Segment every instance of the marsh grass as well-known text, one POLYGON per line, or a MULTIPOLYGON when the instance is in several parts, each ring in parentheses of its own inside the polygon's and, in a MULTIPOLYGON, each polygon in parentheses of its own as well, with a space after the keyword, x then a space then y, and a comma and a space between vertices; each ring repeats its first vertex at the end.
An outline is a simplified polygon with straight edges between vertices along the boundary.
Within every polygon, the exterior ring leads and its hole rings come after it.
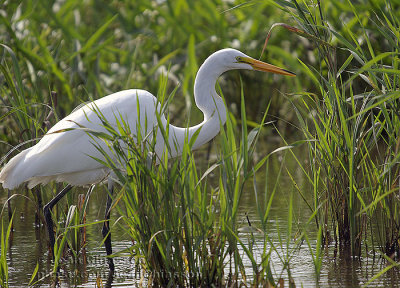
POLYGON ((86 229, 93 225, 99 225, 105 221, 98 221, 86 222, 86 217, 89 200, 95 186, 92 184, 86 194, 79 194, 77 202, 74 200, 71 194, 68 195, 67 204, 68 209, 66 213, 61 209, 61 211, 56 211, 55 233, 54 262, 52 274, 51 276, 57 276, 60 265, 62 265, 69 256, 72 256, 72 261, 79 262, 87 244, 86 239, 86 229), (62 222, 58 221, 58 219, 64 219, 62 222))
MULTIPOLYGON (((245 284, 252 285, 277 285, 271 269, 270 256, 275 249, 267 235, 267 221, 277 187, 276 183, 272 192, 265 188, 264 205, 256 201, 260 224, 252 227, 248 219, 249 230, 247 243, 240 234, 238 213, 243 193, 247 193, 246 182, 253 181, 254 193, 258 195, 255 173, 266 165, 273 154, 292 147, 285 147, 276 150, 255 162, 253 155, 268 112, 267 107, 261 122, 248 133, 244 94, 242 90, 240 135, 236 132, 237 122, 233 115, 229 113, 226 127, 221 127, 216 161, 203 174, 198 168, 191 148, 195 141, 196 136, 184 144, 181 157, 174 159, 167 159, 170 144, 166 143, 164 154, 159 159, 155 152, 157 129, 161 131, 162 139, 168 139, 168 126, 163 128, 158 111, 156 116, 158 123, 148 135, 142 135, 140 131, 147 131, 149 123, 138 123, 135 136, 125 120, 116 116, 117 127, 111 126, 101 112, 94 109, 103 124, 104 132, 84 129, 92 138, 95 145, 104 158, 97 160, 111 169, 121 186, 121 191, 113 197, 113 209, 117 209, 122 218, 126 232, 132 238, 133 246, 127 249, 135 259, 138 266, 148 275, 147 282, 153 285, 198 287, 213 285, 217 286, 245 284), (254 250, 255 237, 254 233, 262 235, 262 250, 254 250), (209 181, 209 175, 217 175, 217 181, 209 181), (251 273, 244 263, 251 262, 251 273), (104 148, 104 142, 108 148, 104 148)), ((166 97, 166 81, 161 78, 158 97, 162 105, 169 103, 175 92, 166 97)), ((290 277, 290 269, 288 264, 292 250, 289 245, 292 232, 290 228, 285 235, 287 256, 283 261, 290 277)), ((289 205, 289 215, 293 214, 293 206, 289 205)), ((291 227, 292 217, 288 221, 291 227)), ((163 111, 167 111, 165 105, 163 111)))
POLYGON ((398 145, 399 118, 398 111, 398 50, 398 20, 392 11, 390 1, 376 13, 368 28, 373 27, 377 37, 386 41, 389 51, 377 51, 376 43, 372 43, 366 29, 367 20, 349 0, 348 17, 353 17, 353 24, 362 32, 356 35, 348 25, 343 27, 344 33, 339 33, 329 26, 319 2, 315 7, 306 2, 292 1, 293 7, 281 7, 291 13, 298 23, 301 29, 285 28, 311 40, 318 52, 318 67, 315 68, 302 62, 303 70, 319 89, 318 93, 303 93, 300 98, 292 101, 299 121, 299 125, 309 144, 310 171, 307 177, 314 188, 314 203, 308 205, 316 215, 317 225, 322 226, 324 244, 334 239, 344 247, 350 247, 352 255, 360 255, 362 243, 372 248, 378 245, 382 252, 392 256, 399 255, 398 238, 399 240, 398 191, 398 145), (376 228, 378 232, 378 237, 374 236, 376 228))
POLYGON ((13 217, 12 217, 6 229, 5 229, 3 221, 2 222, 1 229, 0 242, 1 246, 0 257, 0 286, 3 287, 8 287, 9 273, 8 269, 7 254, 9 251, 9 244, 12 231, 12 223, 13 217))
MULTIPOLYGON (((35 1, 8 1, 2 6, 0 34, 1 113, 0 140, 4 147, 33 144, 53 123, 68 113, 84 99, 96 99, 111 92, 133 87, 157 91, 161 102, 171 102, 164 91, 180 79, 183 87, 172 95, 182 99, 169 106, 172 115, 192 107, 191 88, 200 60, 219 48, 238 45, 242 51, 254 56, 258 55, 268 29, 274 27, 263 56, 270 62, 289 67, 299 74, 289 85, 275 78, 243 73, 242 94, 229 101, 232 113, 218 140, 218 159, 204 172, 199 170, 188 142, 180 159, 172 162, 162 158, 159 165, 147 165, 156 161, 151 153, 154 146, 145 135, 138 135, 144 146, 136 145, 122 119, 116 132, 111 128, 109 136, 101 135, 116 151, 117 158, 128 173, 125 177, 111 159, 102 160, 113 169, 122 185, 122 191, 114 197, 114 207, 123 217, 124 227, 135 243, 130 251, 142 268, 150 272, 152 283, 189 285, 228 284, 238 280, 255 284, 279 283, 272 271, 271 253, 277 250, 290 278, 290 263, 293 252, 288 250, 293 227, 279 238, 279 245, 267 236, 269 215, 278 184, 270 191, 265 183, 264 198, 256 201, 259 228, 263 236, 261 258, 255 257, 254 230, 244 241, 239 232, 238 209, 246 184, 253 181, 254 195, 260 195, 255 173, 268 172, 270 155, 285 152, 293 156, 311 185, 312 201, 308 198, 309 191, 299 186, 292 171, 282 166, 292 180, 294 187, 308 205, 311 215, 299 238, 306 241, 313 259, 316 274, 320 274, 323 255, 320 245, 336 240, 343 247, 349 247, 353 256, 377 248, 390 257, 399 255, 398 177, 399 173, 399 82, 398 75, 399 25, 397 4, 389 1, 356 2, 352 1, 251 1, 235 7, 226 1, 195 0, 154 2, 141 0, 131 3, 120 1, 99 4, 95 1, 68 0, 63 2, 35 1), (283 138, 284 146, 254 162, 253 155, 260 132, 269 116, 264 115, 266 106, 269 113, 296 123, 305 139, 289 144, 285 141, 285 131, 276 129, 283 138), (308 144, 310 166, 301 162, 293 148, 308 144), (170 82, 156 83, 169 63, 174 63, 170 68, 170 82), (318 230, 317 239, 312 239, 306 229, 315 222, 318 230), (269 87, 271 99, 267 98, 257 79, 262 76, 262 83, 269 87), (127 144, 127 152, 115 145, 114 138, 127 144), (250 259, 252 275, 245 270, 244 258, 250 259), (282 97, 286 91, 304 91, 292 97, 282 97), (251 116, 264 114, 259 126, 251 116), (251 94, 251 99, 244 107, 243 95, 251 94), (217 183, 210 180, 210 175, 218 175, 217 183), (291 25, 278 25, 284 18, 291 25)), ((75 208, 57 213, 69 220, 57 225, 58 245, 73 248, 73 255, 79 256, 83 211, 75 208)), ((220 80, 223 91, 230 95, 239 88, 234 73, 220 80)), ((184 125, 201 116, 195 110, 184 125)), ((68 205, 77 205, 70 197, 68 205)), ((64 249, 58 249, 59 260, 64 249)))

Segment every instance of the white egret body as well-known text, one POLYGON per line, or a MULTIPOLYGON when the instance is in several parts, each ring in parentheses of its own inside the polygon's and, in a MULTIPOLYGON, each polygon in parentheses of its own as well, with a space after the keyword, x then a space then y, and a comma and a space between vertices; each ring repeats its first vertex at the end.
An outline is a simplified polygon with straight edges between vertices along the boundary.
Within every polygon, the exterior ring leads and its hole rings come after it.
MULTIPOLYGON (((95 110, 100 111, 111 125, 117 126, 116 118, 122 117, 129 125, 131 132, 135 134, 139 116, 142 129, 147 122, 147 131, 141 131, 143 135, 147 135, 157 124, 156 113, 160 113, 161 108, 156 98, 149 92, 142 90, 126 90, 109 95, 90 103, 75 111, 54 125, 36 145, 21 152, 10 160, 0 173, 0 181, 4 188, 13 189, 24 183, 28 183, 29 189, 40 183, 46 184, 50 181, 65 182, 70 184, 45 207, 45 214, 48 225, 50 241, 54 246, 50 209, 67 193, 71 186, 94 184, 104 180, 110 173, 109 169, 93 158, 102 158, 101 154, 93 144, 89 135, 78 127, 83 126, 93 130, 106 132, 95 110), (69 128, 79 128, 61 132, 69 128)), ((204 121, 196 126, 185 128, 177 127, 167 123, 165 117, 160 117, 165 129, 168 124, 169 137, 170 157, 181 155, 186 136, 189 140, 197 130, 201 128, 192 148, 196 149, 216 136, 226 120, 226 109, 222 98, 215 92, 215 85, 219 76, 226 71, 237 69, 256 70, 293 76, 293 73, 283 69, 254 59, 235 49, 224 49, 216 52, 207 58, 199 70, 195 80, 194 91, 196 105, 204 114, 204 121)), ((157 134, 155 152, 160 158, 166 146, 159 130, 157 134)), ((110 198, 107 204, 106 220, 108 218, 111 201, 110 198)), ((108 227, 103 228, 103 235, 108 235, 108 227)), ((107 254, 111 254, 111 243, 109 243, 107 254)))
MULTIPOLYGON (((36 145, 23 151, 9 161, 0 173, 0 181, 4 188, 13 189, 27 181, 29 189, 40 183, 44 184, 54 180, 58 182, 66 182, 74 186, 78 186, 93 184, 105 179, 111 171, 88 155, 102 159, 101 153, 95 148, 89 135, 81 129, 71 130, 65 132, 53 133, 69 128, 80 128, 77 124, 98 131, 105 131, 98 116, 94 110, 101 111, 110 124, 116 126, 116 117, 122 116, 129 126, 134 135, 138 119, 138 109, 137 104, 139 104, 141 128, 147 122, 147 131, 142 131, 142 135, 146 135, 157 125, 156 110, 160 113, 161 108, 155 97, 147 91, 132 89, 118 92, 94 101, 75 111, 54 125, 36 145)), ((195 80, 194 93, 197 107, 204 113, 204 121, 196 126, 185 128, 169 125, 169 145, 171 149, 170 157, 178 156, 181 152, 187 133, 189 140, 197 130, 201 128, 200 132, 193 146, 194 150, 218 135, 220 127, 226 120, 226 112, 224 102, 215 90, 216 81, 221 74, 229 70, 240 69, 268 71, 288 75, 294 74, 280 68, 252 59, 241 52, 233 49, 223 49, 209 56, 199 70, 195 80)), ((155 151, 160 158, 165 147, 162 135, 157 135, 157 141, 155 151)), ((167 125, 166 118, 161 116, 163 126, 167 125)))

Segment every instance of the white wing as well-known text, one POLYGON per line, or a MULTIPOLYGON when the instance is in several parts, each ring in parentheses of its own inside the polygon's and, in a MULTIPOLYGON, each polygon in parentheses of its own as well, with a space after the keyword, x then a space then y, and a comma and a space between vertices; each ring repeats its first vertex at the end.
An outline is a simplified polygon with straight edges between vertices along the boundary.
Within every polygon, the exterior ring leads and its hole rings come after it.
POLYGON ((137 106, 139 102, 140 110, 140 123, 147 123, 147 130, 141 133, 148 133, 156 122, 155 116, 157 103, 156 97, 144 90, 125 90, 107 96, 90 103, 75 111, 54 125, 42 139, 34 146, 23 151, 12 159, 3 169, 0 174, 0 181, 5 188, 13 188, 28 180, 30 187, 53 180, 67 182, 73 185, 85 185, 95 183, 104 179, 110 171, 89 156, 103 158, 100 152, 93 145, 93 141, 86 132, 79 128, 77 124, 94 130, 106 132, 95 110, 101 111, 110 124, 116 126, 116 119, 121 117, 128 123, 132 133, 135 134, 138 120, 137 106), (70 128, 78 129, 62 132, 58 132, 70 128))

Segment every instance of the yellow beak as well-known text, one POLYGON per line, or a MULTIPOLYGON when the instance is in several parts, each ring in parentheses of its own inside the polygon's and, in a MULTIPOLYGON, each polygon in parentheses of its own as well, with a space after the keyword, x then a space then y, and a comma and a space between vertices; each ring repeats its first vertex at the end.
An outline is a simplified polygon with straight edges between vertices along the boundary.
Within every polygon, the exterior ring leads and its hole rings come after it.
POLYGON ((274 65, 270 64, 251 58, 247 58, 241 57, 240 59, 241 61, 250 65, 256 70, 264 72, 268 72, 289 76, 296 76, 296 74, 292 72, 274 65))

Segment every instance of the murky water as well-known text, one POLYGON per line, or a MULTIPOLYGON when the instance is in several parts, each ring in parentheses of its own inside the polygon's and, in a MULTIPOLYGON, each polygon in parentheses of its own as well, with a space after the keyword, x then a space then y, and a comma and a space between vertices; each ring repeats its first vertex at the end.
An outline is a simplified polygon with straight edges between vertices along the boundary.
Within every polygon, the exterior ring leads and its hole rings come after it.
MULTIPOLYGON (((382 261, 380 257, 355 259, 347 257, 347 253, 339 251, 335 254, 335 246, 326 249, 321 272, 317 280, 310 250, 305 242, 295 246, 292 240, 287 248, 285 239, 288 223, 289 195, 293 190, 294 216, 294 233, 298 227, 303 227, 310 215, 308 208, 302 199, 294 192, 290 179, 283 174, 280 180, 269 219, 270 225, 268 232, 273 244, 277 249, 278 253, 273 253, 271 265, 276 278, 282 277, 285 281, 285 287, 288 287, 288 273, 284 268, 285 257, 289 258, 291 276, 296 286, 313 287, 361 287, 377 273, 386 267, 386 261, 382 261)), ((12 202, 15 212, 15 230, 9 256, 9 271, 10 287, 26 287, 38 262, 39 264, 39 278, 45 278, 40 283, 40 287, 50 287, 51 279, 47 276, 52 271, 53 267, 48 251, 48 239, 44 227, 36 228, 34 217, 35 207, 33 202, 23 197, 16 197, 12 202)), ((135 266, 134 262, 126 252, 115 258, 116 270, 113 276, 109 275, 104 249, 101 243, 101 223, 87 227, 87 247, 79 258, 79 262, 74 263, 71 258, 61 265, 61 287, 95 287, 97 281, 101 280, 105 287, 130 287, 143 283, 148 275, 142 274, 135 266)), ((240 235, 243 241, 247 243, 248 235, 247 215, 253 224, 257 227, 257 219, 256 210, 254 206, 255 198, 253 189, 249 187, 249 193, 244 194, 241 203, 241 212, 238 221, 243 224, 243 231, 240 235)), ((87 219, 88 223, 103 219, 106 196, 101 187, 93 192, 89 203, 87 219)), ((373 287, 399 287, 400 277, 399 271, 393 269, 369 285, 373 287)), ((114 252, 122 251, 132 245, 128 237, 120 227, 114 227, 112 236, 114 252)), ((269 177, 273 186, 280 164, 280 157, 275 157, 269 177)), ((256 242, 253 249, 262 253, 263 235, 255 233, 256 242)), ((0 204, 3 205, 8 197, 1 189, 0 198, 0 204)), ((308 234, 310 239, 316 238, 311 224, 308 234)), ((248 268, 249 275, 251 275, 251 265, 249 261, 245 262, 248 268)), ((72 193, 76 195, 86 191, 74 189, 72 193)), ((65 201, 59 205, 65 208, 65 201)), ((315 242, 311 243, 315 250, 315 242)), ((302 180, 299 175, 299 184, 302 180)), ((28 192, 19 191, 23 194, 28 192)))

